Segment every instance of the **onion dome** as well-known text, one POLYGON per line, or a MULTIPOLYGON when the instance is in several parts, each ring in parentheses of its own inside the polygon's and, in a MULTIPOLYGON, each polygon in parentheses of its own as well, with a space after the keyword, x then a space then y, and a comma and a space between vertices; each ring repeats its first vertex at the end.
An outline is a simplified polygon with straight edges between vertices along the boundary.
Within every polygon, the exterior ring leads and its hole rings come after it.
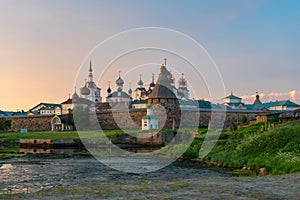
POLYGON ((179 87, 184 87, 188 84, 187 83, 183 76, 184 75, 182 72, 182 78, 178 81, 179 85, 179 87))
POLYGON ((124 82, 120 76, 119 77, 116 81, 116 84, 119 86, 124 84, 124 82))
POLYGON ((140 75, 140 81, 139 79, 138 84, 141 88, 142 87, 144 83, 143 82, 141 79, 141 73, 140 75))
POLYGON ((110 94, 112 90, 111 90, 110 86, 110 82, 109 80, 108 85, 107 93, 110 94))
MULTIPOLYGON (((72 99, 74 99, 79 98, 79 96, 76 91, 76 87, 74 87, 74 94, 72 95, 72 99)), ((70 100, 70 97, 69 98, 70 100)))
POLYGON ((151 82, 150 85, 150 87, 155 87, 155 83, 153 82, 151 82))
POLYGON ((132 91, 131 87, 131 83, 129 83, 129 88, 128 93, 131 97, 133 91, 132 91))
POLYGON ((79 98, 78 94, 76 92, 76 90, 72 96, 72 100, 73 99, 79 98))
POLYGON ((120 71, 119 73, 119 77, 116 81, 116 84, 118 88, 117 89, 118 92, 121 92, 123 88, 124 81, 123 80, 120 76, 120 71))
POLYGON ((111 93, 112 90, 110 89, 112 88, 108 88, 107 91, 109 93, 111 93))
POLYGON ((131 88, 128 90, 128 94, 130 94, 131 96, 132 92, 132 89, 131 88))
POLYGON ((152 83, 151 81, 150 86, 151 88, 155 87, 154 78, 154 73, 152 76, 152 83))
POLYGON ((138 84, 139 86, 143 86, 143 84, 144 84, 142 80, 139 80, 138 84))
POLYGON ((80 93, 83 95, 89 95, 90 94, 90 90, 85 86, 80 89, 80 93))

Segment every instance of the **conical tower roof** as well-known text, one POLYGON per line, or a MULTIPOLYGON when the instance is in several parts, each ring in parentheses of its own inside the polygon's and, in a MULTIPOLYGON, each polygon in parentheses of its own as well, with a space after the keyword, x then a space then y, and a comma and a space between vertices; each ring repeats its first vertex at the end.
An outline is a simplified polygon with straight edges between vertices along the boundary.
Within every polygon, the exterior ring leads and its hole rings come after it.
POLYGON ((253 104, 257 105, 258 104, 262 104, 262 102, 260 100, 258 93, 256 93, 256 98, 253 104))
POLYGON ((160 69, 160 74, 159 74, 157 82, 154 87, 153 90, 149 96, 150 100, 152 98, 162 98, 171 99, 175 99, 177 98, 173 91, 173 89, 170 82, 169 75, 170 77, 170 72, 168 71, 164 65, 162 65, 160 69))

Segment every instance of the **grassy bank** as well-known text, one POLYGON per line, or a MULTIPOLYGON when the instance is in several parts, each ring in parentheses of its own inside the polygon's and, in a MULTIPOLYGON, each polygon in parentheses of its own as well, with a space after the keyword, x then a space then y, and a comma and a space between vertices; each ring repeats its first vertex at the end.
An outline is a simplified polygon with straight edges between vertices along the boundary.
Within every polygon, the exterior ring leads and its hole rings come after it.
MULTIPOLYGON (((212 150, 202 161, 213 163, 221 167, 229 168, 258 170, 264 168, 265 172, 269 174, 282 174, 300 172, 300 121, 296 121, 274 126, 270 124, 261 123, 239 129, 232 133, 223 130, 218 141, 212 150)), ((6 158, 11 156, 19 151, 17 142, 21 139, 79 139, 78 133, 74 131, 72 132, 43 132, 21 133, 0 133, 0 158, 6 158)), ((199 151, 206 135, 206 129, 199 129, 199 134, 184 154, 183 156, 187 158, 198 158, 199 151)), ((108 130, 104 132, 114 142, 118 142, 118 136, 125 134, 122 130, 108 130)), ((97 131, 80 134, 80 136, 95 140, 102 140, 97 131)), ((179 144, 172 147, 176 151, 180 151, 186 147, 179 144)), ((131 130, 130 133, 137 133, 137 130, 131 130)))
MULTIPOLYGON (((219 140, 212 150, 202 161, 215 163, 222 167, 235 168, 240 168, 255 170, 257 171, 263 167, 267 174, 282 174, 300 172, 300 121, 295 121, 284 124, 279 124, 274 127, 269 124, 261 123, 236 130, 233 134, 226 132, 222 133, 219 140)), ((184 156, 191 158, 194 158, 198 157, 198 152, 205 136, 204 134, 197 137, 189 149, 185 152, 184 156)))
MULTIPOLYGON (((100 133, 96 131, 84 132, 80 133, 80 137, 79 134, 75 131, 65 131, 61 132, 32 132, 24 133, 14 132, 4 133, 0 133, 0 159, 3 158, 7 158, 20 156, 24 156, 24 154, 19 154, 19 140, 22 139, 81 139, 79 138, 89 139, 93 141, 99 141, 104 140, 104 135, 98 134, 100 133)), ((113 142, 118 142, 118 136, 126 134, 123 131, 119 130, 105 130, 104 132, 108 138, 109 136, 113 142)), ((133 132, 133 130, 129 130, 129 132, 133 132)))

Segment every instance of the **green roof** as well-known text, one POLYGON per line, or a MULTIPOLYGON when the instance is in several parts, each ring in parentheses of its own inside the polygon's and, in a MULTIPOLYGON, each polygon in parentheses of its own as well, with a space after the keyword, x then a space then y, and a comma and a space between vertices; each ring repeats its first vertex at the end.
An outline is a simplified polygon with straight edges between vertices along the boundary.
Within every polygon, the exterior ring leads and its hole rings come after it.
POLYGON ((212 106, 210 102, 208 101, 202 100, 198 100, 198 104, 199 108, 211 109, 212 106))
POLYGON ((225 98, 234 99, 241 99, 241 98, 236 96, 232 94, 230 95, 225 97, 225 98))
POLYGON ((196 101, 188 100, 178 100, 178 103, 181 105, 192 105, 197 106, 197 102, 196 101))
POLYGON ((279 106, 296 107, 300 107, 300 105, 297 104, 289 100, 285 100, 281 101, 277 101, 265 103, 259 104, 249 104, 245 106, 249 109, 260 109, 274 107, 279 106))
POLYGON ((157 119, 157 117, 153 115, 147 115, 142 118, 144 119, 157 119))
POLYGON ((43 108, 48 109, 53 109, 57 107, 62 108, 61 104, 47 103, 41 103, 36 106, 31 109, 34 109, 39 106, 43 105, 43 108))
POLYGON ((27 115, 28 112, 18 111, 17 112, 13 111, 1 111, 0 109, 0 115, 3 114, 3 115, 8 117, 15 116, 23 116, 27 115))
POLYGON ((0 110, 0 115, 6 116, 8 115, 4 112, 0 110))
POLYGON ((136 100, 132 101, 132 104, 147 104, 148 103, 148 99, 144 99, 146 100, 136 100))
POLYGON ((229 106, 233 106, 237 107, 241 105, 244 106, 244 104, 239 102, 240 103, 225 103, 229 106))

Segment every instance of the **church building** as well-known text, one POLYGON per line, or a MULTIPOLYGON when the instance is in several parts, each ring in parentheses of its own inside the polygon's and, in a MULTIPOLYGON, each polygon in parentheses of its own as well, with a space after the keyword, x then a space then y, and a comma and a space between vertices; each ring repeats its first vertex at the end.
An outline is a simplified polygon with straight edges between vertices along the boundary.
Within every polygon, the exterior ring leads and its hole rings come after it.
POLYGON ((132 91, 129 88, 129 94, 123 91, 123 88, 124 82, 120 75, 120 71, 119 73, 119 76, 115 83, 116 83, 117 91, 111 92, 112 91, 109 84, 109 88, 107 90, 108 95, 107 93, 106 101, 110 103, 113 102, 124 102, 129 104, 130 101, 131 103, 131 96, 130 96, 132 91))
POLYGON ((88 76, 87 82, 86 80, 84 87, 80 88, 80 97, 91 101, 95 103, 100 103, 102 102, 101 93, 101 89, 98 87, 97 86, 93 80, 93 77, 92 64, 90 60, 90 66, 88 76))

